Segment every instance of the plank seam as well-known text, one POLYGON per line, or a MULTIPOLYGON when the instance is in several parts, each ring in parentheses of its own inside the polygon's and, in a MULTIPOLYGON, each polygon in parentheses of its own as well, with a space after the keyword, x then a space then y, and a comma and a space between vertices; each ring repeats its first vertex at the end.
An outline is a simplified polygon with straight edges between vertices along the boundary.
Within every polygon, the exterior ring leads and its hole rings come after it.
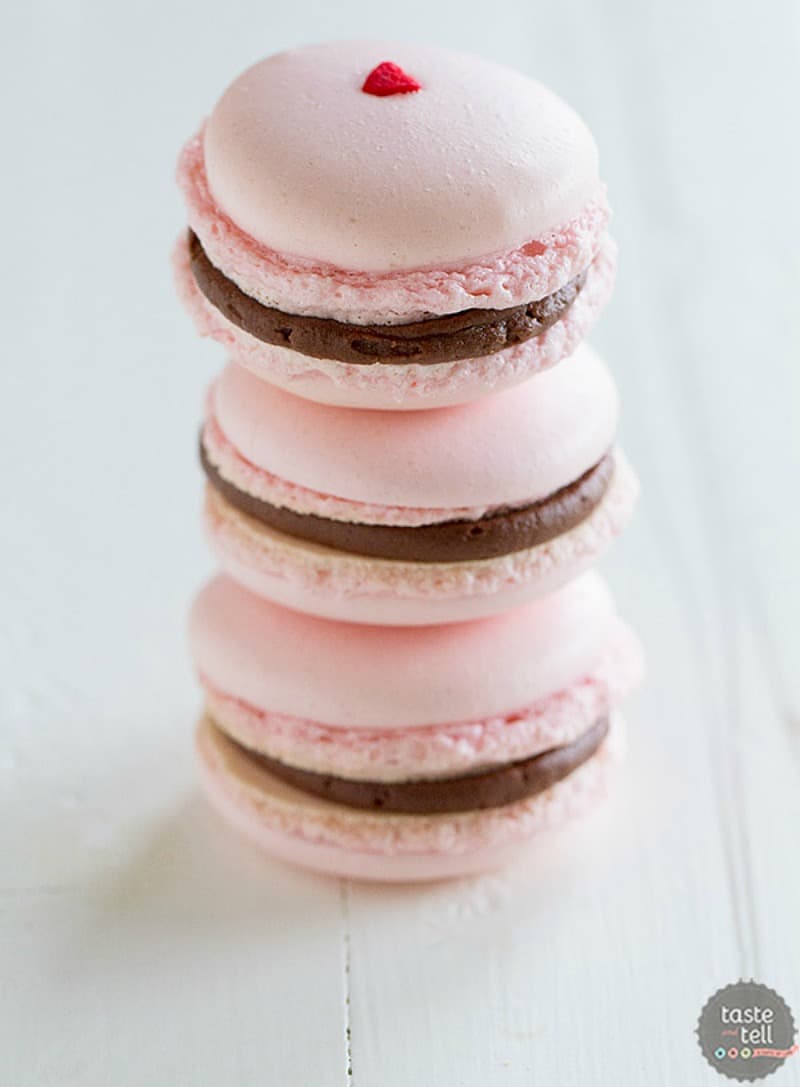
POLYGON ((345 1041, 345 1059, 346 1083, 352 1086, 354 1082, 353 1075, 352 1043, 351 1000, 351 940, 350 889, 348 880, 342 879, 340 883, 340 898, 343 936, 342 941, 344 1005, 345 1041))

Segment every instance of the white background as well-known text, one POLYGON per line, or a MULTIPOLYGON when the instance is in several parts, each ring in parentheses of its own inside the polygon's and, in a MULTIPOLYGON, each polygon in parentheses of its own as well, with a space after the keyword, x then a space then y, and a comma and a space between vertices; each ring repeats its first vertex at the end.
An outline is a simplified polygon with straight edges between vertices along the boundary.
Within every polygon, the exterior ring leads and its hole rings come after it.
MULTIPOLYGON (((190 1087, 482 1085, 637 1086, 724 1083, 701 1059, 692 1033, 702 1004, 718 986, 751 975, 781 991, 800 1017, 800 818, 798 316, 798 24, 789 0, 752 5, 721 0, 441 3, 100 2, 6 3, 0 36, 2 185, 2 607, 0 611, 0 1082, 15 1087, 190 1087), (559 89, 585 116, 599 140, 622 256, 617 295, 593 338, 615 368, 623 400, 623 441, 644 482, 639 515, 606 564, 622 608, 642 633, 649 654, 649 682, 630 708, 631 756, 613 800, 594 818, 535 846, 528 868, 452 885, 398 889, 341 885, 268 862, 216 821, 196 789, 190 739, 199 702, 185 654, 183 622, 189 598, 210 566, 200 537, 195 443, 204 385, 222 360, 218 348, 198 341, 173 297, 167 255, 183 217, 171 175, 178 148, 232 76, 260 55, 306 40, 353 36, 414 38, 481 52, 525 69, 559 89)), ((800 1057, 776 1074, 776 1086, 800 1081, 800 1057)))

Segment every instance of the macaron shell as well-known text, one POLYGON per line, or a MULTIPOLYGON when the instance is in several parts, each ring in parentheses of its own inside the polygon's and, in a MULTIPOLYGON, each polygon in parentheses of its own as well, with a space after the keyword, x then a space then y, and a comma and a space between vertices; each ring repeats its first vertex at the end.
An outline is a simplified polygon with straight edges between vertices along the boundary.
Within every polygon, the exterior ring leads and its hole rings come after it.
MULTIPOLYGON (((356 504, 421 511, 417 523, 428 522, 423 510, 457 510, 474 518, 493 508, 541 500, 579 478, 605 455, 614 442, 618 413, 617 391, 608 368, 587 344, 582 344, 560 365, 515 388, 457 408, 444 408, 423 412, 383 412, 327 407, 286 393, 230 363, 211 388, 208 411, 235 452, 249 465, 317 494, 306 496, 302 507, 292 500, 278 502, 299 511, 370 523, 378 521, 379 511, 360 512, 356 504), (328 496, 355 504, 333 513, 323 505, 328 496)), ((247 481, 234 479, 235 464, 218 465, 230 481, 248 491, 247 481)), ((416 523, 396 516, 391 523, 416 523)))
POLYGON ((307 795, 283 783, 258 766, 206 719, 201 720, 196 739, 202 779, 212 804, 228 822, 266 852, 283 861, 331 875, 374 881, 434 880, 477 874, 512 862, 523 863, 525 843, 543 831, 551 831, 594 807, 607 791, 612 773, 625 750, 620 718, 616 715, 609 735, 597 753, 565 779, 543 793, 502 808, 451 815, 392 815, 350 809, 307 795))
POLYGON ((410 43, 357 41, 306 46, 265 58, 238 77, 213 109, 205 131, 204 153, 210 191, 223 213, 258 242, 292 256, 357 271, 380 271, 448 265, 518 247, 572 219, 595 193, 599 184, 597 152, 592 136, 577 114, 549 89, 514 70, 474 56, 410 43), (361 91, 366 74, 387 58, 396 62, 421 84, 419 92, 379 98, 361 91))
POLYGON ((204 520, 209 543, 224 571, 251 591, 288 608, 332 619, 371 624, 412 625, 462 621, 493 615, 557 589, 597 560, 629 521, 638 495, 638 480, 619 449, 614 451, 615 467, 609 487, 594 511, 574 528, 537 547, 488 560, 453 563, 415 563, 369 558, 333 550, 278 532, 232 507, 212 487, 207 487, 204 520))
POLYGON ((376 627, 314 618, 275 605, 248 592, 222 576, 208 583, 197 597, 190 617, 190 644, 195 667, 215 689, 262 709, 332 725, 391 728, 474 720, 516 710, 565 685, 584 673, 598 656, 616 615, 606 583, 595 572, 588 572, 553 594, 494 617, 462 623, 417 627, 376 627))
POLYGON ((541 335, 494 355, 433 365, 391 364, 356 365, 329 360, 311 359, 295 351, 261 342, 227 320, 198 290, 190 269, 186 239, 182 236, 175 246, 173 266, 177 290, 200 335, 211 337, 225 347, 231 358, 258 376, 297 396, 335 406, 385 410, 416 410, 462 404, 508 388, 550 368, 574 351, 593 326, 610 295, 615 275, 616 247, 608 237, 589 268, 583 289, 564 315, 541 335))

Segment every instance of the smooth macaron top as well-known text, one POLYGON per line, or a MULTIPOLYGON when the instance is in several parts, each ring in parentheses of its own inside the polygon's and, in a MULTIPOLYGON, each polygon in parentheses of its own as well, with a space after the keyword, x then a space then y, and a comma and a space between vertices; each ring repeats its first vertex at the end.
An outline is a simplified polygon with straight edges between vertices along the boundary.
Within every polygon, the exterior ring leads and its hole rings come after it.
POLYGON ((226 439, 249 464, 309 490, 355 502, 394 507, 448 509, 503 506, 536 501, 575 481, 602 458, 613 444, 618 412, 617 392, 608 368, 587 345, 581 345, 571 357, 527 382, 471 404, 425 411, 391 412, 336 408, 297 398, 230 363, 212 387, 209 403, 214 420, 226 439))
POLYGON ((495 617, 454 624, 423 627, 378 627, 314 618, 275 605, 246 591, 227 578, 217 577, 206 585, 194 603, 190 621, 190 644, 195 667, 213 689, 265 712, 287 715, 332 726, 378 728, 409 727, 486 719, 518 710, 578 679, 594 665, 616 623, 612 598, 603 580, 593 572, 581 575, 559 591, 495 617))
POLYGON ((210 192, 218 206, 237 226, 267 248, 292 256, 345 269, 374 272, 453 265, 518 248, 564 225, 598 194, 597 152, 591 134, 575 112, 546 87, 516 71, 470 55, 405 43, 336 42, 304 47, 268 57, 244 72, 225 92, 208 119, 204 139, 205 166, 210 192), (398 65, 419 86, 419 90, 382 96, 362 90, 370 71, 386 60, 398 65))

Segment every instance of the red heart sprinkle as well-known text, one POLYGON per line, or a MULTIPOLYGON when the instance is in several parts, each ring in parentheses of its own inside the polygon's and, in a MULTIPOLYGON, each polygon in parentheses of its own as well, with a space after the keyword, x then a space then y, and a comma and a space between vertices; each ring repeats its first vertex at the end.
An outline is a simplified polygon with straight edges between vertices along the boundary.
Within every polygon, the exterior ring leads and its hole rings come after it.
POLYGON ((412 93, 421 90, 421 85, 396 64, 390 61, 384 61, 376 66, 367 76, 362 87, 363 92, 376 96, 383 97, 398 94, 412 93))

